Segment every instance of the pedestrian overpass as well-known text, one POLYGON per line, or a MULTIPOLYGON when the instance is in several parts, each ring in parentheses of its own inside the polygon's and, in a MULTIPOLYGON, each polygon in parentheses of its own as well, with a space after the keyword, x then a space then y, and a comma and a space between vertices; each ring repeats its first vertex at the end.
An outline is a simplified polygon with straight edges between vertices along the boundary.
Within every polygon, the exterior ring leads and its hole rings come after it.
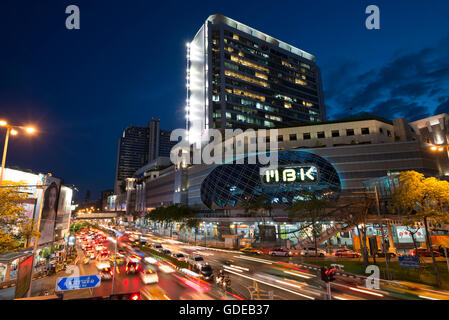
POLYGON ((71 219, 78 220, 84 220, 105 219, 111 219, 119 217, 126 213, 125 211, 109 211, 111 212, 106 212, 86 213, 78 213, 71 219))

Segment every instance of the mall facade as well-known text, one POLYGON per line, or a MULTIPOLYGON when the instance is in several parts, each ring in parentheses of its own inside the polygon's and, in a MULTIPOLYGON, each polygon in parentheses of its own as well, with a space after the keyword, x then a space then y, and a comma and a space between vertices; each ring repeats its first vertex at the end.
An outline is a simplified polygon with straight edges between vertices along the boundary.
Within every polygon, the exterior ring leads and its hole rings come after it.
MULTIPOLYGON (((413 122, 401 118, 390 121, 373 116, 366 115, 346 120, 279 129, 275 130, 279 147, 268 152, 277 152, 279 165, 275 171, 268 171, 260 164, 243 164, 229 163, 209 165, 174 165, 162 170, 146 167, 147 171, 127 180, 127 190, 121 203, 109 202, 110 209, 125 208, 129 216, 142 217, 157 207, 175 204, 183 204, 194 208, 203 222, 198 237, 204 241, 218 241, 226 234, 234 235, 242 242, 252 242, 257 236, 261 217, 252 217, 245 212, 241 204, 262 195, 272 200, 273 209, 263 219, 272 230, 270 238, 276 244, 295 244, 302 241, 298 234, 290 231, 299 229, 301 222, 292 223, 284 208, 301 198, 301 192, 307 191, 330 200, 336 199, 343 193, 370 191, 376 184, 380 198, 380 205, 391 244, 399 247, 411 244, 411 239, 406 230, 389 210, 386 205, 397 182, 396 175, 402 171, 414 170, 429 176, 444 178, 449 176, 448 151, 438 152, 449 140, 449 115, 443 114, 413 122)), ((347 226, 336 227, 334 221, 325 221, 323 232, 328 231, 323 243, 338 245, 354 245, 355 229, 347 226)), ((379 224, 375 220, 368 230, 370 235, 380 235, 379 224)), ((421 238, 424 242, 424 230, 420 230, 421 238)), ((447 230, 441 230, 441 234, 445 234, 447 230)))
MULTIPOLYGON (((73 189, 68 186, 64 185, 62 179, 54 177, 47 177, 46 186, 42 187, 45 175, 41 173, 5 168, 4 177, 4 185, 9 182, 20 183, 23 185, 19 190, 27 195, 26 201, 22 204, 26 215, 30 219, 37 221, 39 216, 39 211, 42 202, 42 207, 39 244, 35 264, 36 269, 45 268, 51 261, 59 261, 63 259, 65 250, 69 242, 69 233, 71 214, 73 208, 72 203, 73 189)), ((25 252, 29 255, 28 251, 33 250, 31 241, 25 244, 26 249, 19 252, 0 256, 0 283, 15 280, 17 275, 19 260, 26 256, 25 252)))

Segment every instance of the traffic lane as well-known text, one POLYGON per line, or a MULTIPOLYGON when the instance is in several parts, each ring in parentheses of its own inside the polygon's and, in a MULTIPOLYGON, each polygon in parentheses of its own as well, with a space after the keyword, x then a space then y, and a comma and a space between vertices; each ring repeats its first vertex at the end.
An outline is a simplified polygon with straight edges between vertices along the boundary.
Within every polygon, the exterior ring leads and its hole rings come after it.
MULTIPOLYGON (((264 271, 264 266, 273 265, 284 262, 292 263, 293 262, 301 262, 295 257, 290 257, 256 256, 241 254, 237 252, 228 252, 186 245, 176 245, 163 243, 163 247, 173 251, 186 251, 190 254, 194 254, 203 256, 206 262, 210 263, 213 269, 222 269, 225 261, 231 260, 231 266, 244 267, 252 271, 253 274, 264 271)), ((311 292, 316 294, 318 291, 321 298, 325 298, 326 291, 323 283, 317 275, 312 275, 306 283, 313 286, 312 292, 308 290, 308 294, 302 295, 283 290, 286 288, 292 289, 292 284, 281 280, 282 285, 268 286, 265 284, 258 282, 262 288, 267 287, 265 291, 275 291, 278 298, 286 297, 287 299, 298 298, 294 296, 307 299, 314 296, 309 294, 311 292)), ((366 299, 367 296, 374 298, 383 297, 383 294, 377 295, 370 292, 366 293, 357 287, 352 287, 345 284, 335 285, 335 291, 338 293, 344 293, 346 298, 359 299, 366 299)), ((231 282, 238 283, 230 286, 240 295, 248 299, 251 294, 248 288, 255 287, 250 281, 240 279, 243 278, 236 275, 231 275, 231 282)))

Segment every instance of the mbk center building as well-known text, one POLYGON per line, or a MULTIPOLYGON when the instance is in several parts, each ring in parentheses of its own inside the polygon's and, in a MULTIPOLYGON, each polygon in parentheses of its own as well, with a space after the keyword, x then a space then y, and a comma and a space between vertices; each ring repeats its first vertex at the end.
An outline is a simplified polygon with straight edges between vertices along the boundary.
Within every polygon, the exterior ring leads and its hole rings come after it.
MULTIPOLYGON (((174 165, 162 170, 152 167, 127 181, 126 207, 127 213, 142 217, 157 207, 180 203, 194 208, 202 222, 196 237, 197 241, 223 241, 223 235, 234 235, 241 245, 260 240, 258 224, 265 223, 265 241, 274 245, 293 245, 301 241, 301 234, 287 232, 300 229, 301 221, 291 223, 285 208, 301 198, 305 190, 319 197, 336 201, 342 192, 372 191, 375 184, 379 193, 381 210, 384 216, 384 229, 388 234, 390 244, 398 248, 412 246, 412 241, 405 229, 385 205, 398 182, 396 176, 400 171, 415 170, 429 176, 444 178, 449 175, 448 151, 441 152, 435 151, 435 146, 447 144, 449 117, 446 113, 433 117, 411 122, 404 119, 387 120, 374 117, 361 118, 282 129, 277 129, 278 150, 272 150, 267 152, 277 152, 278 166, 272 170, 264 165, 247 163, 241 164, 231 163, 207 165, 174 165), (242 204, 262 195, 270 199, 273 209, 262 217, 246 213, 242 204)), ((339 221, 323 221, 323 234, 328 228, 328 234, 323 243, 352 246, 356 233, 355 229, 334 230, 339 221)), ((380 235, 379 225, 374 221, 368 229, 369 235, 380 235)), ((182 239, 193 236, 174 231, 182 239)), ((424 243, 424 229, 417 240, 424 243)), ((446 234, 448 230, 441 230, 441 234, 446 234)), ((137 219, 141 224, 144 219, 137 219)))

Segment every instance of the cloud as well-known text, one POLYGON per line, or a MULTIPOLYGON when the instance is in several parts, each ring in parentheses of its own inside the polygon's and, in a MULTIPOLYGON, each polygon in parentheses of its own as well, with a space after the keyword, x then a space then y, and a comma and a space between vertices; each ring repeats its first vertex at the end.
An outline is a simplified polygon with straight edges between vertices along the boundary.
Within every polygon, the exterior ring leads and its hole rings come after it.
POLYGON ((445 96, 447 97, 441 97, 440 102, 443 102, 435 109, 434 114, 448 113, 449 115, 449 96, 445 96))
POLYGON ((349 114, 362 111, 374 113, 386 118, 393 119, 397 117, 404 117, 413 120, 433 115, 433 110, 437 113, 442 110, 449 110, 448 99, 443 96, 449 89, 449 38, 449 34, 431 47, 421 49, 405 54, 396 54, 383 66, 361 71, 355 74, 349 62, 343 62, 334 67, 333 71, 328 74, 324 80, 326 104, 334 107, 327 110, 330 118, 337 119, 349 114))

